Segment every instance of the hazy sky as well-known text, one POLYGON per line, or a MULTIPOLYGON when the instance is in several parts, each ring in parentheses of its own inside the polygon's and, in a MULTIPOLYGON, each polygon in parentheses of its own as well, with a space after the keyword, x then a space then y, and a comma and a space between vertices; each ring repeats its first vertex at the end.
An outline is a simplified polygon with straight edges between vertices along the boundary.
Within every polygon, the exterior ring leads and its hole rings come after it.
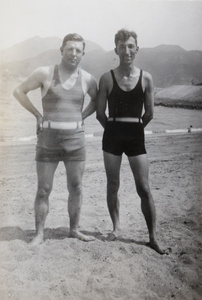
POLYGON ((154 47, 163 44, 179 45, 187 50, 202 50, 202 1, 160 1, 112 0, 0 0, 0 49, 5 49, 15 44, 37 35, 42 37, 57 36, 62 38, 69 33, 76 32, 82 35, 86 39, 94 41, 107 50, 112 50, 114 47, 114 34, 123 27, 134 30, 138 33, 139 47, 154 47))

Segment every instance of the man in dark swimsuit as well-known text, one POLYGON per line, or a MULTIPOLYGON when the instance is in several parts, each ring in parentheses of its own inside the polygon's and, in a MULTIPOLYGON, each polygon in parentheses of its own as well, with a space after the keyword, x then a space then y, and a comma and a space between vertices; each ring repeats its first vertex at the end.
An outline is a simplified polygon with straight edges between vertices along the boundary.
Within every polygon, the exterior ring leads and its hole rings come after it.
POLYGON ((35 202, 35 211, 36 237, 33 239, 32 244, 41 244, 43 241, 43 232, 46 218, 49 208, 49 196, 52 189, 54 173, 60 161, 64 162, 67 178, 67 185, 69 193, 68 202, 68 209, 70 221, 70 237, 74 237, 86 241, 93 240, 94 237, 87 236, 78 231, 79 220, 82 201, 82 180, 85 164, 85 141, 83 120, 95 111, 95 101, 97 97, 97 85, 95 79, 88 73, 79 67, 82 58, 84 54, 85 43, 82 37, 77 34, 69 34, 64 37, 62 45, 60 49, 62 57, 59 65, 43 67, 37 69, 23 82, 14 90, 14 95, 23 107, 33 114, 36 119, 37 129, 37 136, 36 159, 37 168, 38 186, 35 202), (41 88, 43 113, 41 114, 32 103, 28 97, 27 93, 38 88, 41 88), (83 111, 84 100, 87 93, 90 97, 90 102, 83 111))
POLYGON ((120 169, 123 152, 127 155, 134 178, 138 195, 141 199, 141 207, 145 218, 149 233, 149 245, 159 253, 163 255, 164 251, 158 245, 156 234, 156 220, 155 207, 149 185, 149 170, 144 138, 144 128, 150 122, 153 117, 153 87, 152 78, 150 74, 137 68, 134 64, 135 56, 138 51, 137 40, 137 33, 125 30, 120 30, 115 36, 115 51, 119 58, 120 62, 117 68, 103 75, 100 80, 98 101, 97 106, 97 118, 104 128, 103 143, 103 147, 104 161, 107 179, 107 200, 109 212, 113 223, 113 231, 108 237, 109 240, 115 240, 120 233, 118 192, 120 183, 120 169), (107 118, 106 111, 108 103, 109 116, 107 118))

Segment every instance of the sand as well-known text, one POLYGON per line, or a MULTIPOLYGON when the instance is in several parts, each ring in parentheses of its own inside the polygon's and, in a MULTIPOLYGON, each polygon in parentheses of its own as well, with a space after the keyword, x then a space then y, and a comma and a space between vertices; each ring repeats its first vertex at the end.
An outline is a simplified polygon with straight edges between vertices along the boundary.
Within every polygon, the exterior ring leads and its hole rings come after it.
POLYGON ((140 207, 140 200, 137 196, 132 175, 125 156, 121 170, 120 206, 122 237, 114 242, 105 241, 112 227, 106 204, 106 178, 103 163, 101 147, 101 128, 94 116, 86 121, 87 140, 87 155, 86 168, 83 180, 83 189, 84 199, 80 222, 80 230, 84 233, 94 236, 96 240, 88 243, 68 237, 69 227, 69 220, 67 212, 67 191, 64 165, 60 163, 55 175, 53 190, 50 197, 50 210, 46 223, 44 244, 37 247, 31 247, 30 242, 35 235, 34 214, 34 200, 36 191, 35 148, 35 140, 29 137, 35 135, 35 121, 13 98, 11 93, 16 82, 1 85, 0 170, 0 221, 0 300, 115 300, 156 300, 160 299, 195 300, 202 299, 201 272, 202 261, 201 248, 201 236, 202 154, 202 132, 165 133, 165 129, 175 129, 186 128, 191 125, 195 128, 202 128, 201 112, 179 109, 155 107, 155 118, 147 128, 154 132, 145 136, 150 168, 150 184, 156 207, 157 217, 157 233, 161 244, 167 251, 166 255, 160 255, 146 245, 148 238, 147 228, 140 207), (94 137, 90 133, 97 131, 94 137))
POLYGON ((147 229, 140 207, 140 201, 136 193, 132 175, 129 169, 127 160, 124 156, 121 172, 121 186, 120 190, 122 238, 112 242, 104 240, 112 228, 105 199, 106 181, 102 158, 101 137, 87 138, 87 156, 86 169, 83 181, 83 187, 84 199, 80 223, 80 230, 87 234, 95 236, 95 241, 87 243, 68 237, 69 223, 67 212, 67 197, 65 171, 62 162, 56 172, 53 190, 50 199, 50 210, 46 224, 44 244, 37 247, 31 247, 29 243, 34 235, 34 215, 33 206, 36 189, 36 177, 34 157, 35 147, 33 143, 25 143, 20 145, 4 143, 1 146, 1 163, 0 184, 1 196, 0 213, 1 217, 0 240, 0 299, 40 300, 63 299, 77 300, 144 299, 180 299, 184 300, 201 299, 202 292, 201 277, 202 256, 201 251, 201 197, 202 191, 201 180, 202 156, 201 149, 202 133, 185 134, 156 134, 147 136, 147 146, 150 168, 150 183, 155 202, 157 214, 157 233, 162 246, 168 250, 168 254, 162 256, 146 246, 148 239, 147 229))

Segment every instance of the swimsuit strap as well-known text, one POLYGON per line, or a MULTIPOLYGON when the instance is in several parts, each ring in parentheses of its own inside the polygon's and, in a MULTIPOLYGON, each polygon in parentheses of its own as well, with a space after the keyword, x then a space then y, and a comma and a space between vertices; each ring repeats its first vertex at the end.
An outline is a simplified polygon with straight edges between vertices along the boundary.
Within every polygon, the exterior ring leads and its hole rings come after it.
POLYGON ((115 77, 114 72, 113 70, 110 70, 112 76, 113 82, 114 84, 118 86, 118 84, 115 77))
POLYGON ((54 69, 53 80, 55 81, 54 86, 59 85, 57 84, 61 84, 59 76, 59 70, 58 65, 55 65, 54 69))
POLYGON ((141 68, 140 73, 140 80, 142 80, 143 70, 141 68))
POLYGON ((141 68, 140 73, 138 84, 140 83, 141 85, 142 81, 143 70, 141 68))

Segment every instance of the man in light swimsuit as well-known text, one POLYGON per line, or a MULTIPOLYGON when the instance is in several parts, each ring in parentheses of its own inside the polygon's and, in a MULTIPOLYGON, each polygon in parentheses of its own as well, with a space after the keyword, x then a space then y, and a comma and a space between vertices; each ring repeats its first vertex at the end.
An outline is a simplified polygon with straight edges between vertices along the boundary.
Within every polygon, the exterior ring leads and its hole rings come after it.
POLYGON ((14 90, 14 96, 26 110, 33 114, 36 119, 37 129, 36 163, 38 182, 38 187, 35 202, 35 215, 36 235, 32 242, 33 245, 42 243, 44 239, 44 227, 49 208, 49 196, 52 189, 54 174, 58 165, 59 161, 63 161, 66 170, 67 180, 67 186, 69 194, 68 201, 68 209, 70 221, 70 237, 77 238, 86 241, 93 240, 93 237, 87 236, 78 231, 79 220, 82 203, 82 178, 84 170, 86 153, 85 152, 84 120, 95 111, 95 102, 97 95, 97 85, 95 79, 88 73, 79 67, 82 58, 85 52, 85 43, 82 37, 77 34, 69 34, 64 37, 62 45, 60 49, 62 58, 59 65, 53 66, 41 67, 37 69, 23 82, 14 90), (41 88, 42 100, 43 114, 40 113, 28 98, 27 93, 38 88, 41 88), (84 98, 87 94, 90 96, 90 101, 83 111, 84 98))
POLYGON ((141 207, 145 218, 149 233, 149 245, 161 255, 165 252, 159 247, 156 236, 156 218, 154 202, 150 191, 148 173, 149 173, 147 156, 145 147, 144 132, 145 126, 150 122, 153 117, 153 87, 152 78, 150 74, 137 68, 134 64, 135 56, 138 51, 137 40, 137 33, 125 30, 120 30, 115 36, 115 51, 119 58, 120 62, 117 68, 106 73, 100 79, 98 100, 97 107, 97 118, 104 128, 103 143, 103 149, 104 161, 107 179, 107 202, 109 211, 113 225, 113 231, 108 237, 109 241, 117 238, 120 233, 119 210, 119 204, 118 193, 120 182, 120 169, 123 152, 127 155, 134 178, 137 192, 141 200, 141 207), (107 118, 106 111, 108 105, 109 115, 107 118))

